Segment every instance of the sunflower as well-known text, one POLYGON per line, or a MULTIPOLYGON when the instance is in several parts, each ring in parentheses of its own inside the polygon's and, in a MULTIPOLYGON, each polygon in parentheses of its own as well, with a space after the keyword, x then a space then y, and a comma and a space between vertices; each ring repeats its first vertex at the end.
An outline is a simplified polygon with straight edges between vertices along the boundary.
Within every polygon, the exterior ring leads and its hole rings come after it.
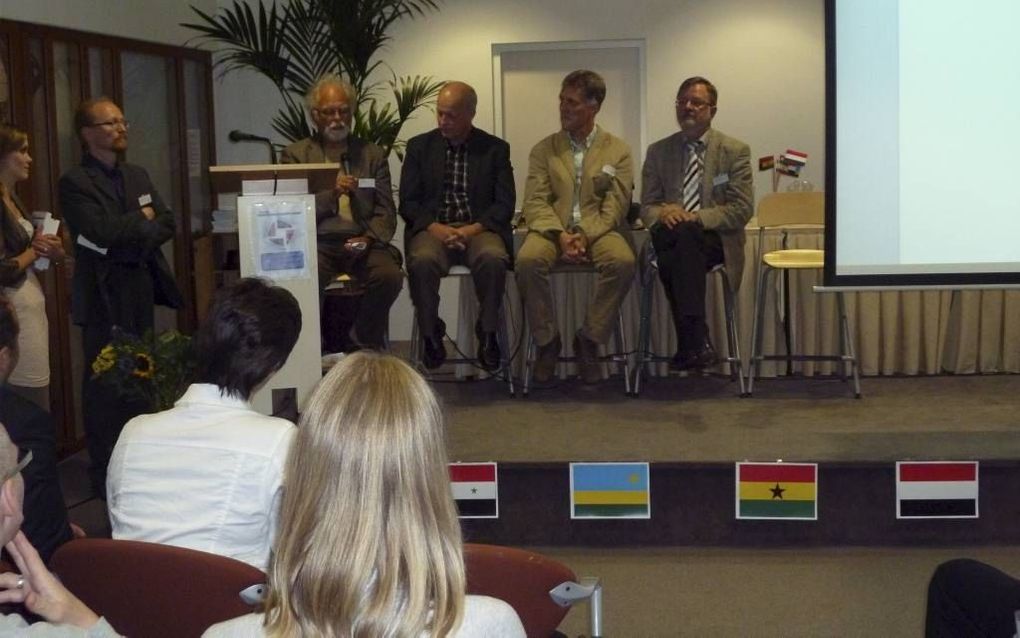
POLYGON ((145 353, 135 353, 135 367, 131 374, 139 378, 148 379, 152 378, 155 368, 155 363, 151 356, 145 353))
POLYGON ((93 362, 91 368, 96 375, 100 375, 113 367, 116 362, 117 357, 114 348, 108 344, 101 350, 99 354, 93 362))

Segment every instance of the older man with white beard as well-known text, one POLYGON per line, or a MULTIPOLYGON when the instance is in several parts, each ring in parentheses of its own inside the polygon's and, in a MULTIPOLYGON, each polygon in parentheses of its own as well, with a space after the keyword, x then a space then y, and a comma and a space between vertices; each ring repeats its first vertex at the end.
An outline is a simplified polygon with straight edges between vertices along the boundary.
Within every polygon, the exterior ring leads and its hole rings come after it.
POLYGON ((364 347, 382 350, 390 308, 402 288, 401 254, 390 243, 396 228, 396 211, 392 195, 390 173, 386 154, 379 146, 360 139, 350 133, 354 110, 357 104, 357 93, 349 83, 335 75, 326 74, 308 92, 307 103, 317 131, 313 136, 289 145, 281 155, 280 163, 340 163, 341 167, 332 189, 316 193, 316 205, 319 281, 321 290, 325 290, 341 272, 351 274, 364 285, 365 291, 356 308, 344 307, 343 299, 325 298, 322 313, 323 352, 348 352, 364 347), (344 315, 352 315, 357 341, 350 339, 350 325, 344 315))

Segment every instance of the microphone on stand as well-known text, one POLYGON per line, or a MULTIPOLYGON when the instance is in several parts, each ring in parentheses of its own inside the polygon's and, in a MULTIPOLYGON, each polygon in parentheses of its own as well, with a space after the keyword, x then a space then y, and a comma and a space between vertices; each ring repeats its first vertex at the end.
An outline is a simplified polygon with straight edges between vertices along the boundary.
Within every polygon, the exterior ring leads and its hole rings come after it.
POLYGON ((228 137, 230 141, 235 143, 240 142, 256 142, 265 143, 269 149, 271 164, 276 164, 277 162, 275 147, 269 138, 247 133, 236 129, 229 132, 228 137))

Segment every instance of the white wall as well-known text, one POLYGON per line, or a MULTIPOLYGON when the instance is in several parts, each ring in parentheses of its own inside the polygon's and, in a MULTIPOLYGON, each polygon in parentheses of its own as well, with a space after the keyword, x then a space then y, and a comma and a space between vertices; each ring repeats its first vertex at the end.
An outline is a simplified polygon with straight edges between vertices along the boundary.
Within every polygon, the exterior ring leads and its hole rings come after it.
POLYGON ((216 0, 0 0, 0 18, 37 23, 173 45, 181 45, 192 36, 191 32, 179 26, 180 22, 194 22, 194 14, 188 5, 193 5, 206 12, 213 12, 217 5, 216 0))

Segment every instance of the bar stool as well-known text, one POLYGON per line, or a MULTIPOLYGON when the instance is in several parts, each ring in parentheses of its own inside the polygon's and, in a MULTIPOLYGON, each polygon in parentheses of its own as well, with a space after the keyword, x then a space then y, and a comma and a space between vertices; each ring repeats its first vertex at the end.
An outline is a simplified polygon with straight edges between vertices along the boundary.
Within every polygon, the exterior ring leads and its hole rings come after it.
POLYGON ((764 234, 767 229, 809 225, 823 227, 825 220, 824 192, 790 192, 769 194, 759 202, 757 211, 759 256, 755 308, 752 337, 752 351, 747 374, 747 396, 752 394, 756 377, 760 375, 761 361, 831 361, 840 363, 840 378, 846 381, 848 366, 852 375, 854 398, 861 398, 858 362, 854 351, 843 291, 835 291, 839 318, 839 353, 815 355, 789 353, 785 354, 763 354, 764 319, 769 279, 772 274, 794 270, 811 270, 822 271, 824 267, 824 251, 815 249, 784 249, 764 253, 764 234))
MULTIPOLYGON (((624 367, 624 376, 625 393, 629 395, 631 391, 631 358, 628 350, 622 308, 617 312, 617 323, 614 330, 613 339, 616 352, 598 356, 597 361, 601 363, 622 363, 624 367)), ((525 312, 524 330, 525 340, 524 350, 525 354, 524 373, 522 387, 522 396, 527 397, 529 393, 533 367, 536 355, 536 345, 526 319, 527 313, 525 312)), ((561 275, 570 276, 582 274, 589 275, 595 273, 595 264, 577 264, 557 263, 550 270, 550 275, 561 275)), ((579 356, 558 356, 558 363, 578 362, 579 356)))
MULTIPOLYGON (((497 331, 497 340, 501 351, 499 368, 491 372, 486 371, 494 377, 504 375, 506 380, 511 398, 515 397, 515 388, 511 364, 506 311, 504 302, 500 307, 499 322, 499 327, 497 331)), ((412 328, 409 361, 417 369, 421 369, 422 345, 418 320, 418 312, 415 306, 412 318, 412 328)), ((459 283, 463 283, 463 277, 471 277, 471 271, 464 265, 453 265, 446 276, 458 278, 459 283)), ((448 357, 445 363, 478 365, 476 358, 460 356, 462 357, 448 357)), ((458 323, 458 334, 465 327, 458 323)), ((463 294, 463 285, 460 290, 463 294)))
MULTIPOLYGON (((633 396, 639 396, 644 368, 649 363, 669 362, 672 356, 655 354, 651 348, 651 322, 654 292, 658 276, 658 264, 650 239, 642 247, 639 257, 641 283, 640 318, 633 391, 633 396)), ((736 299, 724 264, 717 264, 705 276, 719 275, 722 281, 727 339, 727 356, 721 360, 729 364, 730 378, 738 382, 740 396, 745 396, 745 387, 739 345, 736 312, 736 299)))

